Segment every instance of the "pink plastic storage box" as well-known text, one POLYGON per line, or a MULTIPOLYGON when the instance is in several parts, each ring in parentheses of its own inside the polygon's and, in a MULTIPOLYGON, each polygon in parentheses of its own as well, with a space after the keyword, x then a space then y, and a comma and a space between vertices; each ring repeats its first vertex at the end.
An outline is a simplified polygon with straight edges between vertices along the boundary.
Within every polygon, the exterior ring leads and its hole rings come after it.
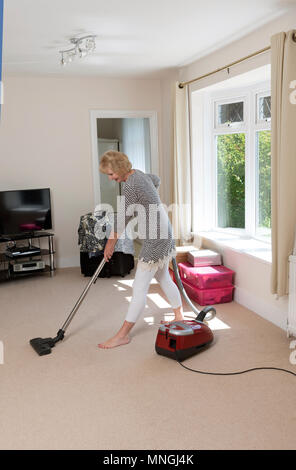
POLYGON ((181 279, 187 281, 191 284, 201 289, 205 289, 220 288, 230 286, 233 284, 233 279, 234 271, 222 265, 214 266, 195 267, 187 263, 179 263, 178 266, 181 279))
POLYGON ((200 289, 193 285, 183 279, 182 282, 186 292, 191 299, 195 301, 202 306, 209 305, 213 305, 223 303, 231 302, 233 297, 233 291, 234 287, 233 285, 221 288, 215 289, 200 289))
POLYGON ((206 250, 200 249, 202 250, 195 250, 188 252, 187 257, 187 261, 193 266, 202 266, 217 265, 221 265, 222 261, 221 260, 221 255, 211 250, 206 250))

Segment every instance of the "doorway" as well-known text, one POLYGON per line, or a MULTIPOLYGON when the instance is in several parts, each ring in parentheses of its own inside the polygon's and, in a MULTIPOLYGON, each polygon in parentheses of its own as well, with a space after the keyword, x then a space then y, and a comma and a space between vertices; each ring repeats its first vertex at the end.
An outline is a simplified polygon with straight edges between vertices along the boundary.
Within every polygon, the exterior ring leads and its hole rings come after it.
POLYGON ((117 196, 121 194, 122 186, 114 181, 109 181, 108 176, 99 172, 99 164, 101 155, 108 150, 117 150, 127 154, 134 168, 142 171, 146 173, 158 173, 158 156, 157 133, 157 117, 156 112, 129 112, 91 111, 92 146, 93 174, 95 206, 101 203, 108 203, 116 211, 117 196))

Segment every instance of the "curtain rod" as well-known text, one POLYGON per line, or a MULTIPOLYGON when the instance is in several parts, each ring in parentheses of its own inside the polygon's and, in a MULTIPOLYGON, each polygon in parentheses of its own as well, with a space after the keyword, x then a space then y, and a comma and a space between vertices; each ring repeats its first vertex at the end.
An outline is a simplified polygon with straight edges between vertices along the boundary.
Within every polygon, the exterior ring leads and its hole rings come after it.
MULTIPOLYGON (((179 83, 179 88, 184 88, 184 86, 185 86, 201 79, 207 77, 223 70, 227 69, 232 66, 237 64, 248 59, 264 52, 270 49, 271 47, 272 46, 268 46, 264 48, 241 59, 240 59, 225 66, 217 69, 213 71, 196 78, 189 81, 179 83)), ((293 38, 295 41, 294 37, 293 38)))
MULTIPOLYGON (((218 72, 229 68, 230 67, 250 58, 267 51, 271 49, 271 45, 266 47, 260 50, 245 57, 225 66, 213 71, 191 80, 186 82, 180 82, 178 87, 182 89, 185 86, 201 79, 209 76, 218 72)), ((296 41, 296 31, 293 31, 292 35, 292 39, 295 43, 296 41)))

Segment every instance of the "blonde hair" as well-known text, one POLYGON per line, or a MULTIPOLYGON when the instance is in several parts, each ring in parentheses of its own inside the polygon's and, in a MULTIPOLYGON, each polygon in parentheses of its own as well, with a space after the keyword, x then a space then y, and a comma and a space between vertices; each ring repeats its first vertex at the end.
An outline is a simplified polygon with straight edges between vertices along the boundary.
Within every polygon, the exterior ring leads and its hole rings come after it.
POLYGON ((111 168, 113 172, 118 174, 119 176, 123 176, 127 173, 132 169, 132 164, 129 160, 126 154, 116 151, 109 150, 101 156, 100 161, 99 170, 103 173, 107 173, 109 168, 111 168))

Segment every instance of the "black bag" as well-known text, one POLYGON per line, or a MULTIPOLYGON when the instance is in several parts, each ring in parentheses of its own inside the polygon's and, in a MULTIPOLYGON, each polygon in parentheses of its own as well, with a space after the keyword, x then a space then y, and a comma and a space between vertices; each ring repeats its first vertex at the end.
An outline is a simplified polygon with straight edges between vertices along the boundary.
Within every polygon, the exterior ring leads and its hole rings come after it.
MULTIPOLYGON (((106 262, 104 266, 99 275, 99 277, 104 277, 119 276, 123 277, 131 271, 134 267, 134 255, 128 254, 121 252, 114 252, 109 262, 106 262)), ((95 256, 89 257, 89 252, 80 252, 80 257, 81 273, 85 276, 92 276, 99 265, 103 258, 103 253, 95 256)))

